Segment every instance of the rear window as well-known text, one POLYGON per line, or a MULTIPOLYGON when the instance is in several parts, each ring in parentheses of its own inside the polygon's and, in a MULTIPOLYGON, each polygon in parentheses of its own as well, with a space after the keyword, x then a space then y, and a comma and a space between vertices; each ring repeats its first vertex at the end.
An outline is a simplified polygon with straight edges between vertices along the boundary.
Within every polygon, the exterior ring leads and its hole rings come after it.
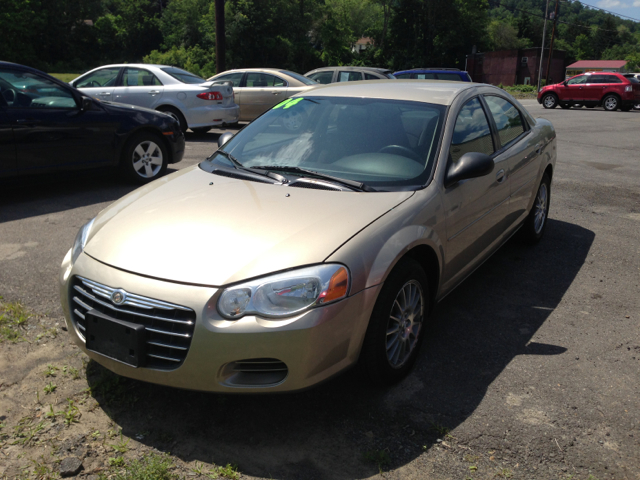
POLYGON ((631 83, 635 83, 636 84, 640 83, 640 81, 634 77, 626 77, 631 83))
POLYGON ((160 69, 172 77, 183 83, 190 84, 197 84, 204 83, 206 80, 187 71, 174 67, 163 67, 160 69))

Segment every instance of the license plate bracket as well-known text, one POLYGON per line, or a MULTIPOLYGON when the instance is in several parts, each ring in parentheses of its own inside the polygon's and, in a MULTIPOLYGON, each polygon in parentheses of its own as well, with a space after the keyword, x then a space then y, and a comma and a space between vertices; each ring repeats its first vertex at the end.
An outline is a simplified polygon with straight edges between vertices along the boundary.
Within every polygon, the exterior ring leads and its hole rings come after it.
POLYGON ((86 349, 134 367, 143 367, 146 356, 145 327, 141 325, 110 317, 92 308, 85 314, 86 320, 86 349))

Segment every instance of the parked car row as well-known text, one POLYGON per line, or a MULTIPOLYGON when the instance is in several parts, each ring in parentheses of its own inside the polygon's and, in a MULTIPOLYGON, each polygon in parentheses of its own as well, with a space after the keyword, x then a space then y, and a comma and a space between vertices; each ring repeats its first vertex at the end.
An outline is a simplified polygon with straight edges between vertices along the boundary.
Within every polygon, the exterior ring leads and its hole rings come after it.
POLYGON ((558 106, 567 109, 574 105, 590 107, 602 106, 606 111, 614 111, 619 109, 623 111, 629 111, 640 104, 640 84, 636 78, 631 76, 628 77, 616 72, 587 72, 587 73, 575 76, 560 83, 543 87, 539 92, 537 97, 538 101, 545 109, 552 109, 558 106))

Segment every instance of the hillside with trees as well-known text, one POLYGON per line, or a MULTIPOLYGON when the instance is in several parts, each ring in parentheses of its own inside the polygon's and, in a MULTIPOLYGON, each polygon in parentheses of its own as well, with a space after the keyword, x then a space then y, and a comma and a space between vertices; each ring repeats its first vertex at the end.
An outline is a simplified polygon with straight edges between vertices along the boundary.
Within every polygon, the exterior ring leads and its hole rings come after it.
MULTIPOLYGON (((540 46, 546 0, 226 0, 225 7, 227 68, 250 67, 280 67, 302 72, 324 65, 371 65, 395 69, 429 66, 461 67, 474 46, 480 51, 540 46), (353 52, 352 47, 361 36, 373 39, 373 46, 360 53, 353 52)), ((215 74, 215 0, 4 0, 0 23, 5 45, 3 59, 36 67, 46 71, 82 71, 108 63, 141 61, 177 65, 204 76, 215 74)), ((626 59, 640 70, 640 24, 583 5, 577 1, 563 1, 559 5, 555 47, 566 51, 568 60, 595 59, 626 59)))

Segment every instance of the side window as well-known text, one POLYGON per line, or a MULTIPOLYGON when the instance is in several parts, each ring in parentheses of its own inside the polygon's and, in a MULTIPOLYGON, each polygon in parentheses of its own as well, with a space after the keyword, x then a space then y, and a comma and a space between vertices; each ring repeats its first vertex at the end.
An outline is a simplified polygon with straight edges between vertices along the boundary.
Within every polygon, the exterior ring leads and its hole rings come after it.
POLYGON ((580 75, 580 76, 570 79, 567 83, 568 85, 572 85, 583 84, 587 83, 587 76, 585 75, 580 75))
POLYGON ((365 80, 379 80, 380 78, 376 76, 371 74, 365 73, 365 80))
POLYGON ((340 71, 339 74, 338 78, 338 82, 345 82, 362 80, 362 73, 360 72, 340 71))
POLYGON ((607 75, 606 78, 606 83, 623 83, 623 82, 619 77, 612 75, 607 75))
POLYGON ((319 72, 309 75, 309 78, 321 84, 327 84, 331 83, 333 75, 333 71, 322 71, 324 72, 319 72))
POLYGON ((497 128, 500 140, 502 146, 506 146, 525 132, 525 128, 519 110, 510 102, 502 98, 495 96, 484 96, 497 128))
POLYGON ((4 100, 8 107, 22 108, 65 109, 73 109, 77 108, 75 100, 70 90, 59 85, 46 78, 32 73, 0 69, 0 94, 4 100))
POLYGON ((470 152, 478 152, 490 155, 495 152, 493 141, 488 121, 481 105, 478 99, 474 98, 465 104, 460 111, 456 120, 450 151, 451 160, 455 162, 464 154, 470 152))
POLYGON ((405 74, 401 74, 394 76, 398 79, 409 79, 411 78, 411 74, 409 73, 403 73, 405 74))
POLYGON ((263 87, 284 86, 285 82, 281 79, 272 75, 256 72, 247 74, 246 87, 263 87))
POLYGON ((229 81, 233 83, 233 87, 239 87, 243 76, 243 75, 242 71, 238 73, 232 73, 220 76, 215 79, 216 82, 223 81, 229 81))
POLYGON ((433 73, 417 73, 419 74, 414 74, 412 78, 419 79, 435 79, 437 78, 435 74, 433 73))
POLYGON ((125 68, 122 79, 122 86, 159 86, 163 84, 157 79, 157 77, 147 70, 135 68, 125 68))
POLYGON ((115 86, 117 77, 120 70, 120 68, 105 68, 94 72, 84 77, 78 82, 74 84, 76 88, 108 87, 115 86))

